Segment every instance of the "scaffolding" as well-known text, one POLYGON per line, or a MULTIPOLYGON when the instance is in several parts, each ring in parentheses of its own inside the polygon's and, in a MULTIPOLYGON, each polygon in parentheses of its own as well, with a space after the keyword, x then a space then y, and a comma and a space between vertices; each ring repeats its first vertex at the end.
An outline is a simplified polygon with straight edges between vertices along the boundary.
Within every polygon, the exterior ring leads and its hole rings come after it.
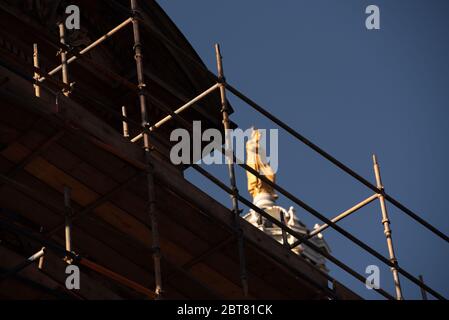
MULTIPOLYGON (((154 141, 167 147, 167 142, 160 139, 152 133, 168 122, 174 120, 183 128, 192 130, 192 125, 181 114, 215 91, 219 91, 220 95, 222 120, 225 133, 230 127, 228 101, 226 95, 228 91, 294 137, 374 192, 374 194, 333 218, 329 219, 281 186, 271 181, 238 159, 229 147, 230 143, 226 135, 225 145, 221 151, 228 159, 229 186, 195 163, 190 166, 231 196, 234 236, 238 241, 237 249, 240 263, 240 281, 244 297, 248 296, 248 284, 246 270, 244 236, 240 223, 240 203, 250 208, 281 229, 285 240, 288 234, 298 239, 291 245, 284 241, 284 245, 289 251, 301 244, 306 245, 364 284, 367 279, 338 259, 316 246, 310 239, 330 227, 391 268, 395 291, 394 297, 381 288, 372 288, 386 298, 404 300, 399 275, 403 276, 421 288, 423 299, 427 299, 427 292, 438 299, 445 299, 440 293, 425 284, 421 276, 417 278, 399 266, 394 249, 387 207, 388 202, 443 240, 449 243, 449 237, 408 208, 386 192, 381 179, 380 168, 377 158, 373 154, 373 166, 376 185, 370 182, 309 140, 228 83, 225 78, 219 44, 215 46, 216 59, 218 75, 214 74, 152 27, 140 17, 137 0, 130 0, 130 10, 123 7, 123 11, 130 12, 130 17, 77 53, 66 44, 64 23, 58 24, 61 63, 46 74, 39 65, 39 53, 37 44, 33 44, 33 55, 34 75, 27 80, 33 83, 36 98, 41 96, 41 87, 48 89, 45 84, 45 79, 62 90, 55 94, 56 102, 59 93, 69 97, 74 87, 69 78, 68 65, 82 58, 91 50, 128 25, 132 25, 133 35, 133 46, 137 75, 137 84, 132 83, 121 76, 89 61, 87 63, 100 70, 109 77, 117 80, 138 95, 141 123, 127 117, 127 106, 121 106, 121 113, 112 110, 106 105, 105 110, 122 122, 123 136, 131 143, 139 143, 142 139, 145 158, 145 166, 139 168, 146 177, 148 191, 147 210, 149 225, 152 232, 152 246, 155 286, 154 291, 83 257, 72 250, 71 223, 113 197, 116 192, 130 184, 140 173, 132 177, 127 181, 79 212, 73 212, 70 203, 70 188, 64 188, 65 222, 42 235, 38 235, 5 221, 0 221, 2 226, 39 242, 44 247, 23 262, 0 276, 3 278, 15 273, 38 260, 40 269, 46 250, 52 250, 64 256, 67 263, 80 264, 141 293, 153 299, 161 299, 163 295, 161 269, 161 255, 159 237, 152 158, 152 152, 156 149, 154 141), (149 92, 145 82, 141 39, 139 29, 140 24, 166 44, 179 52, 194 66, 206 72, 215 83, 210 87, 174 110, 161 103, 152 104, 168 115, 151 125, 146 100, 149 92), (241 195, 236 186, 235 163, 252 174, 324 223, 304 236, 288 227, 282 217, 279 221, 241 195), (380 204, 381 218, 389 254, 388 259, 336 223, 378 199, 380 204), (65 247, 45 238, 65 227, 65 247), (129 134, 129 126, 140 128, 141 133, 131 138, 129 134), (62 75, 62 81, 53 78, 60 70, 62 75), (74 54, 67 58, 70 53, 74 54)), ((10 176, 0 175, 1 183, 11 184, 20 189, 28 188, 15 181, 10 176)), ((331 283, 335 280, 329 274, 319 270, 331 283)), ((52 138, 53 142, 65 133, 61 130, 52 138)), ((210 250, 216 250, 231 238, 210 250)), ((32 156, 37 156, 42 149, 32 156)))

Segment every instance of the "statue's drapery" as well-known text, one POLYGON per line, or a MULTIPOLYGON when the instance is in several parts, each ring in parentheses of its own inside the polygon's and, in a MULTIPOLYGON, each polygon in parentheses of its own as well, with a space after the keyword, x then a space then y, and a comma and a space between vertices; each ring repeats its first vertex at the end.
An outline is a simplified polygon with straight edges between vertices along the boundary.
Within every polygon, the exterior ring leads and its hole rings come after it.
MULTIPOLYGON (((275 182, 275 174, 270 166, 266 161, 266 152, 261 145, 261 134, 259 130, 253 129, 251 136, 246 145, 246 151, 247 155, 246 162, 248 166, 252 168, 260 174, 265 176, 268 179, 273 182, 275 182)), ((271 194, 275 198, 277 197, 272 187, 255 176, 251 173, 247 171, 248 190, 254 199, 258 194, 265 193, 271 194)))

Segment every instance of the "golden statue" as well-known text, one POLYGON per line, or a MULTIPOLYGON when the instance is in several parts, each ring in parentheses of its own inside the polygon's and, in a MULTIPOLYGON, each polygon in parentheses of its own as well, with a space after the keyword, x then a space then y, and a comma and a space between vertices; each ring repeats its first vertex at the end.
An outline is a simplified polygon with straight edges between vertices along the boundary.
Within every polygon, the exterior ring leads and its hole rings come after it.
MULTIPOLYGON (((270 166, 266 161, 265 154, 266 156, 266 150, 261 149, 260 144, 261 134, 259 130, 253 128, 251 136, 246 145, 246 149, 247 157, 246 161, 248 166, 252 168, 261 175, 265 176, 268 180, 274 183, 275 181, 275 174, 270 166)), ((272 187, 248 171, 247 170, 248 190, 251 195, 252 195, 253 199, 260 194, 267 194, 271 196, 274 201, 277 197, 272 187)))
MULTIPOLYGON (((261 209, 266 213, 295 231, 300 234, 306 235, 310 232, 305 225, 298 220, 294 207, 291 207, 287 210, 275 203, 278 197, 275 193, 272 187, 248 171, 247 170, 248 190, 253 198, 253 204, 261 209)), ((266 141, 259 130, 253 128, 250 138, 246 144, 246 164, 257 172, 262 176, 266 177, 271 182, 275 183, 275 174, 271 166, 267 163, 266 156, 266 152, 263 148, 265 144, 261 144, 261 140, 266 141)), ((252 209, 243 217, 248 222, 271 236, 279 242, 283 244, 287 243, 291 244, 298 240, 295 236, 286 234, 282 232, 281 228, 271 222, 256 211, 252 209)), ((310 247, 299 245, 292 249, 296 254, 300 254, 307 259, 311 261, 325 272, 329 272, 325 265, 326 259, 319 253, 315 252, 310 247)), ((321 233, 309 239, 309 240, 326 252, 331 252, 321 233)), ((320 226, 315 225, 315 229, 320 226)))

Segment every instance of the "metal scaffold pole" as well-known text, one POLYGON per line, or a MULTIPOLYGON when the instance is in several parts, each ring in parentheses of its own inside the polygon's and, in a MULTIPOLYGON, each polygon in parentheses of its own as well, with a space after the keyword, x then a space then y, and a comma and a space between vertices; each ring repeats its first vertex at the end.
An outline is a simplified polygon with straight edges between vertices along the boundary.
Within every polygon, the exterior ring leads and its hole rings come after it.
MULTIPOLYGON (((154 182, 153 165, 151 161, 149 135, 146 130, 143 135, 143 139, 145 155, 145 159, 147 164, 147 170, 146 172, 148 188, 148 214, 150 219, 152 238, 152 244, 154 265, 155 281, 155 289, 156 297, 160 298, 162 293, 161 260, 158 226, 155 204, 155 189, 154 182)), ((134 48, 138 85, 138 92, 142 123, 142 127, 145 128, 148 124, 148 113, 146 104, 144 74, 142 48, 140 38, 138 15, 138 9, 136 0, 130 0, 131 10, 133 15, 132 20, 134 43, 134 48)))
MULTIPOLYGON (((425 290, 421 287, 420 288, 421 293, 422 297, 422 300, 428 300, 427 294, 425 290)), ((419 280, 420 280, 422 284, 424 284, 424 280, 422 275, 419 275, 419 280)))
MULTIPOLYGON (((379 193, 379 198, 382 215, 382 223, 384 227, 384 232, 387 242, 389 257, 394 266, 391 267, 391 271, 393 275, 397 301, 403 299, 399 276, 398 271, 396 267, 398 264, 397 259, 395 255, 393 244, 392 236, 392 232, 390 226, 390 222, 383 193, 379 193)), ((377 187, 379 189, 383 192, 384 188, 381 178, 379 164, 378 164, 376 155, 373 154, 373 164, 377 187)))
POLYGON ((234 221, 234 225, 238 238, 238 245, 240 265, 240 275, 244 296, 248 297, 248 284, 246 268, 246 263, 244 247, 244 240, 242 231, 239 224, 240 212, 238 202, 238 190, 236 186, 236 182, 235 173, 233 151, 231 145, 229 132, 230 128, 229 115, 228 116, 229 108, 226 95, 225 81, 219 44, 215 44, 216 57, 221 103, 221 109, 223 120, 223 124, 225 132, 225 158, 227 159, 228 171, 230 179, 231 189, 232 190, 231 197, 233 207, 234 221))
MULTIPOLYGON (((71 199, 71 190, 68 186, 64 186, 64 196, 65 218, 65 247, 66 251, 71 252, 72 252, 71 230, 71 218, 72 214, 71 199)), ((68 255, 65 259, 67 263, 71 264, 72 260, 68 255)))
POLYGON ((122 106, 122 114, 123 118, 122 123, 123 133, 123 137, 128 138, 129 138, 129 128, 128 123, 126 117, 127 119, 127 113, 126 106, 122 106))
POLYGON ((36 97, 40 97, 41 96, 41 92, 40 87, 37 83, 37 82, 40 77, 39 73, 37 72, 36 67, 38 70, 39 66, 39 56, 38 47, 37 43, 34 43, 33 46, 33 65, 35 69, 34 76, 35 83, 34 85, 35 95, 36 97))
MULTIPOLYGON (((69 85, 68 68, 67 58, 67 54, 66 50, 62 48, 59 52, 58 52, 61 58, 62 74, 62 81, 65 85, 69 85)), ((60 42, 63 46, 66 46, 65 31, 65 27, 63 22, 60 22, 58 25, 59 30, 60 42)), ((63 94, 68 97, 70 93, 70 91, 66 89, 63 89, 63 94)))

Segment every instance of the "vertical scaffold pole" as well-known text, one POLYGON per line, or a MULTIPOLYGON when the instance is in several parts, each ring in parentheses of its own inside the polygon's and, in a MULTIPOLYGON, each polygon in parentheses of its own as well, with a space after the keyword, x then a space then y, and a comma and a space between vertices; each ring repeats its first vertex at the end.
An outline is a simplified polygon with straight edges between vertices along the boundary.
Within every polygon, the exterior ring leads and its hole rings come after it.
POLYGON ((229 106, 226 97, 226 93, 224 73, 222 63, 222 59, 219 44, 215 44, 216 59, 217 65, 218 76, 220 87, 219 85, 221 100, 221 109, 223 120, 222 120, 225 132, 225 150, 226 154, 225 157, 227 161, 229 175, 232 193, 231 197, 233 209, 234 221, 234 227, 238 237, 238 246, 240 265, 240 275, 244 297, 248 297, 248 285, 246 267, 246 262, 244 248, 244 240, 242 230, 241 231, 239 220, 240 216, 240 212, 238 204, 238 190, 236 185, 235 171, 233 157, 233 151, 231 148, 231 144, 229 132, 230 128, 229 115, 229 106))
MULTIPOLYGON (((43 270, 44 260, 44 255, 40 257, 38 263, 38 269, 43 270)), ((39 233, 43 233, 44 229, 41 225, 39 233)), ((44 250, 47 248, 43 247, 42 246, 42 250, 44 250)))
MULTIPOLYGON (((67 53, 65 49, 61 48, 59 52, 61 58, 62 74, 62 82, 67 85, 69 85, 68 69, 67 58, 67 53)), ((59 29, 60 43, 65 46, 66 45, 65 32, 65 27, 63 21, 58 24, 59 29)), ((70 92, 70 91, 65 88, 64 87, 63 92, 64 96, 69 96, 70 92)))
MULTIPOLYGON (((71 202, 71 190, 68 186, 64 186, 64 195, 65 217, 65 247, 66 251, 70 252, 72 251, 71 232, 71 217, 72 213, 71 202)), ((67 257, 65 257, 65 261, 70 264, 71 264, 72 260, 71 258, 67 257)))
MULTIPOLYGON (((147 172, 146 172, 148 188, 148 212, 151 224, 152 238, 152 247, 154 264, 155 280, 155 291, 157 299, 161 298, 162 290, 162 282, 160 262, 161 258, 160 250, 158 226, 155 204, 155 197, 153 169, 150 152, 150 145, 148 132, 144 130, 143 140, 144 144, 145 158, 147 165, 147 172)), ((143 128, 148 125, 148 113, 146 104, 144 76, 142 49, 140 39, 138 15, 138 9, 136 0, 130 0, 131 10, 133 15, 132 20, 134 43, 134 48, 138 85, 138 91, 141 115, 142 123, 143 128)))
MULTIPOLYGON (((128 138, 129 138, 129 131, 128 122, 124 119, 122 121, 123 133, 123 137, 128 138)), ((127 113, 126 108, 125 106, 122 106, 122 114, 123 118, 128 118, 127 117, 127 113)))
MULTIPOLYGON (((422 287, 420 287, 421 294, 422 296, 422 300, 428 300, 427 294, 426 290, 422 287)), ((419 280, 420 280, 422 284, 424 284, 424 280, 422 275, 419 275, 419 280)))
MULTIPOLYGON (((39 56, 37 43, 34 43, 33 46, 33 64, 35 68, 39 68, 39 56)), ((36 97, 40 97, 41 95, 40 91, 40 87, 37 83, 37 82, 40 77, 40 76, 36 69, 34 72, 34 78, 35 82, 34 86, 35 94, 36 97)))
POLYGON ((390 260, 394 265, 391 269, 393 276, 397 300, 403 300, 402 291, 400 283, 399 275, 396 267, 398 263, 395 254, 394 250, 392 237, 392 233, 384 196, 383 194, 384 188, 381 178, 380 172, 380 168, 375 154, 373 154, 373 164, 377 187, 383 192, 379 194, 379 198, 382 215, 382 223, 384 227, 384 232, 387 242, 390 260))
MULTIPOLYGON (((290 248, 290 246, 288 242, 288 236, 285 230, 283 228, 282 230, 282 235, 283 245, 289 248, 290 248)), ((283 211, 281 209, 280 212, 280 220, 283 225, 287 225, 286 221, 285 220, 285 215, 283 211)))

